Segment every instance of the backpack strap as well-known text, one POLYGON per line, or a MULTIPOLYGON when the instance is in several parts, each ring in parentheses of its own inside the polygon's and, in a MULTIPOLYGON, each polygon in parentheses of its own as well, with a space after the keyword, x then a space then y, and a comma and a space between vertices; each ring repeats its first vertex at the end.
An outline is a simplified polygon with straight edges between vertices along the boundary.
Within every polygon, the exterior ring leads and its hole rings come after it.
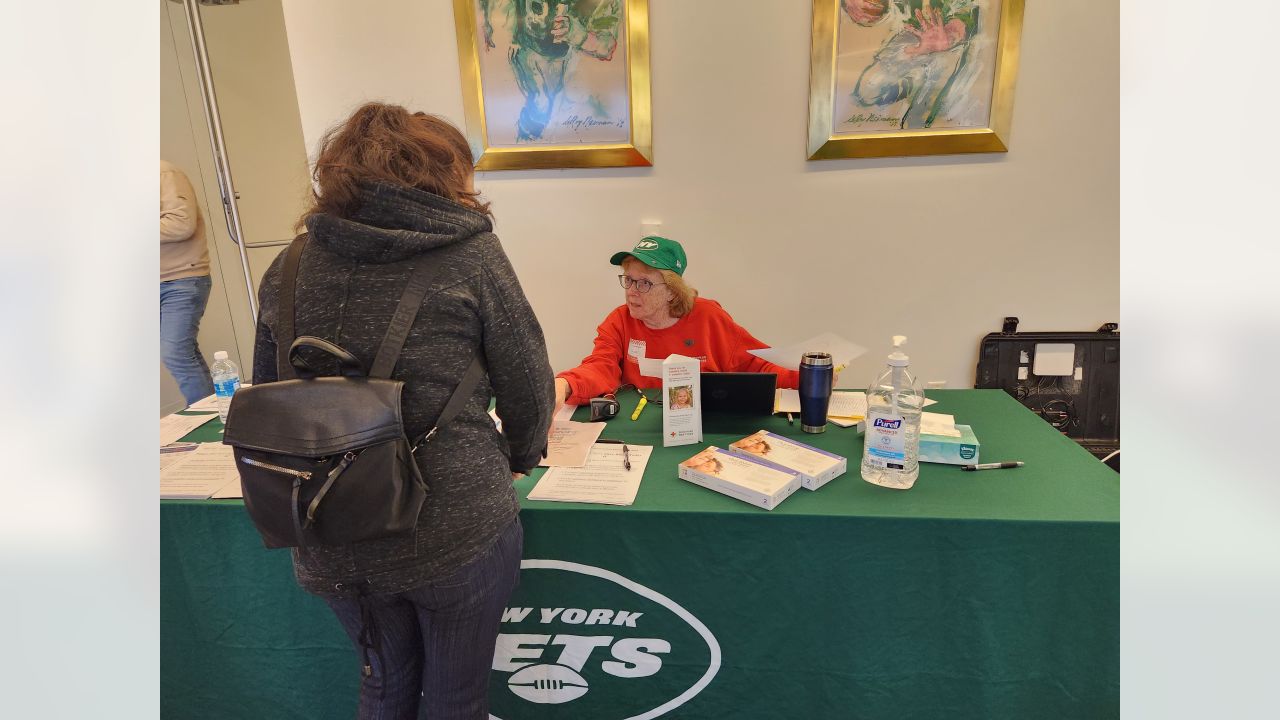
POLYGON ((413 271, 402 295, 380 347, 370 368, 368 376, 374 378, 389 379, 395 367, 405 342, 432 282, 440 267, 440 262, 431 262, 427 257, 420 257, 418 265, 413 271))
POLYGON ((290 362, 290 350, 296 337, 295 322, 295 299, 296 283, 301 255, 310 234, 304 232, 293 240, 288 249, 282 270, 276 318, 277 380, 293 379, 296 374, 290 362))
POLYGON ((432 428, 421 436, 413 443, 411 451, 415 453, 420 446, 434 438, 440 428, 447 425, 461 410, 470 397, 481 378, 485 376, 487 370, 481 354, 478 349, 473 356, 472 360, 432 428))

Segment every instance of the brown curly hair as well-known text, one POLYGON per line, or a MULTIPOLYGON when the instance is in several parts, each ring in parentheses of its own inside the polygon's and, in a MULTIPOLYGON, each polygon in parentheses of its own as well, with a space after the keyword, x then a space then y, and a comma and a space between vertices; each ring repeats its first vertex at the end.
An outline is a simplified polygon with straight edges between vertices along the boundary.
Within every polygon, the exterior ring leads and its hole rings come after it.
POLYGON ((463 134, 444 118, 420 112, 411 113, 403 106, 378 102, 370 102, 361 106, 344 122, 331 128, 320 141, 313 176, 315 181, 311 205, 297 223, 301 228, 309 215, 324 213, 350 218, 360 206, 360 183, 379 181, 426 191, 490 216, 489 203, 481 201, 471 184, 474 171, 474 158, 463 134))

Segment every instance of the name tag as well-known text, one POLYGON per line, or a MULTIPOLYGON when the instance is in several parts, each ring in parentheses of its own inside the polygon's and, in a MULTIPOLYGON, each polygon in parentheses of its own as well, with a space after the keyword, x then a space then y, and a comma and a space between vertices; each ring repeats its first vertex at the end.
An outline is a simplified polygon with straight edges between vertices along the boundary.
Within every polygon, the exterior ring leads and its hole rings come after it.
POLYGON ((639 363, 640 359, 646 357, 646 353, 647 345, 645 341, 635 340, 634 339, 629 342, 628 353, 628 359, 632 362, 639 363))

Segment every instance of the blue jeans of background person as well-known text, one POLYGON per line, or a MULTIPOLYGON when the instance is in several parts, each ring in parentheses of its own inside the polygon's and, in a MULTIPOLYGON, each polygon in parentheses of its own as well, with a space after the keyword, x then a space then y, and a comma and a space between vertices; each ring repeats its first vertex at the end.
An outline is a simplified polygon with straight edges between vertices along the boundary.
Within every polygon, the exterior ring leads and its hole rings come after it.
POLYGON ((160 336, 162 361, 177 383, 188 405, 212 394, 214 390, 208 366, 199 349, 197 339, 200 321, 205 311, 212 284, 209 275, 174 280, 160 283, 160 336))
POLYGON ((518 517, 501 533, 496 543, 465 567, 432 583, 401 593, 366 596, 364 618, 357 598, 325 598, 359 652, 363 652, 360 636, 363 628, 376 649, 368 655, 373 674, 362 679, 358 717, 362 720, 418 720, 421 705, 430 720, 487 720, 489 680, 501 616, 518 582, 524 534, 518 517))

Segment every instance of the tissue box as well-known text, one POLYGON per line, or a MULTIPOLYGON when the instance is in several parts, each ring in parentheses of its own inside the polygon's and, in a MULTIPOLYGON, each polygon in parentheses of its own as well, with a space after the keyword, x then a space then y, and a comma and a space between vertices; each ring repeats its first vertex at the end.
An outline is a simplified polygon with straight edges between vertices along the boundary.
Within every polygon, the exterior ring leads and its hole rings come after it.
POLYGON ((954 426, 961 434, 959 438, 924 434, 920 435, 919 462, 926 462, 961 465, 978 463, 980 445, 970 426, 957 424, 954 426))
POLYGON ((711 445, 703 451, 679 464, 678 476, 682 479, 770 511, 797 490, 801 483, 799 474, 779 470, 755 459, 734 454, 711 445))

